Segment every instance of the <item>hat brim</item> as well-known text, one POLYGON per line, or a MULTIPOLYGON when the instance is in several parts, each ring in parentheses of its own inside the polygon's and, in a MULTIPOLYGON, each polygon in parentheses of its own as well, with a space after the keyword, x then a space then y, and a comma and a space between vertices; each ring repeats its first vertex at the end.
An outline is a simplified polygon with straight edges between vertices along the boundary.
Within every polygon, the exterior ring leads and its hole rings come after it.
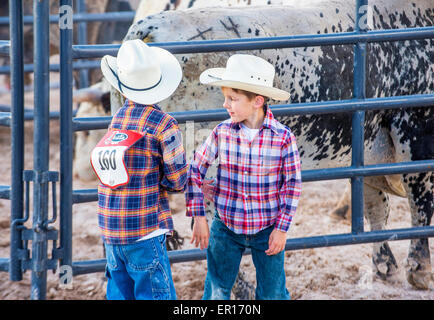
MULTIPOLYGON (((120 88, 117 76, 118 70, 116 57, 106 55, 101 60, 101 71, 108 82, 128 99, 141 104, 155 104, 171 96, 177 88, 182 78, 182 69, 176 57, 166 50, 158 47, 150 47, 154 51, 160 65, 161 73, 161 82, 156 86, 149 90, 141 91, 131 90, 123 86, 120 88)), ((140 88, 140 83, 136 85, 140 88)))
POLYGON ((284 101, 290 99, 290 94, 283 90, 273 87, 264 86, 237 81, 234 80, 222 79, 224 73, 226 69, 224 68, 210 68, 201 73, 200 77, 200 81, 202 84, 209 85, 239 89, 251 92, 271 98, 275 100, 284 101))

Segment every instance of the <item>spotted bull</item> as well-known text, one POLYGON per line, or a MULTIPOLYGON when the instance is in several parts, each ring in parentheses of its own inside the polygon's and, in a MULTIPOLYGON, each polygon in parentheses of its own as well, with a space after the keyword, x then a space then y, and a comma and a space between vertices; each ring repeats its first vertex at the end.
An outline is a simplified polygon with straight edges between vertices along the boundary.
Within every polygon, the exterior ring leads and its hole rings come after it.
MULTIPOLYGON (((354 1, 305 1, 299 5, 235 8, 215 8, 180 11, 168 11, 139 20, 131 26, 125 40, 139 38, 149 42, 186 41, 193 39, 212 39, 262 37, 285 35, 342 32, 352 31, 354 27, 354 1)), ((353 47, 341 45, 308 48, 260 50, 251 52, 264 58, 275 66, 277 73, 277 86, 290 92, 292 103, 301 102, 350 99, 353 93, 353 47)), ((365 164, 371 164, 430 159, 434 158, 434 108, 411 108, 413 109, 370 111, 365 114, 365 164)), ((432 93, 434 89, 434 58, 432 54, 433 40, 420 40, 373 44, 368 45, 366 92, 368 98, 401 95, 432 93)), ((278 119, 290 127, 296 136, 302 161, 302 170, 346 166, 351 164, 351 114, 338 113, 327 115, 284 116, 278 119)), ((390 209, 388 194, 407 197, 410 205, 412 226, 425 226, 430 224, 433 211, 433 172, 365 178, 364 213, 372 231, 385 228, 390 209)), ((218 88, 200 86, 198 76, 204 69, 214 66, 224 66, 228 57, 233 53, 188 54, 178 55, 183 68, 184 77, 178 89, 172 97, 160 104, 167 111, 193 110, 220 107, 223 101, 218 88)), ((434 24, 432 1, 377 0, 368 2, 373 13, 371 29, 385 29, 430 26, 434 24)), ((428 242, 427 238, 411 240, 406 266, 407 278, 410 284, 418 288, 429 288, 432 277, 428 242)), ((373 264, 376 274, 386 280, 397 271, 398 265, 387 242, 373 244, 373 264)), ((112 109, 116 107, 116 95, 112 94, 112 109)))

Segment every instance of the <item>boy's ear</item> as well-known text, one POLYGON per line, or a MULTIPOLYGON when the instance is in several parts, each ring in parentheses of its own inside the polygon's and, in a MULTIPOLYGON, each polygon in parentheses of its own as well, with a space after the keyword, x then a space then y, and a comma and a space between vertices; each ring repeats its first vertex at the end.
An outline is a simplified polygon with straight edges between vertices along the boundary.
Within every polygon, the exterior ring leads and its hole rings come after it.
POLYGON ((255 98, 255 107, 259 108, 263 106, 265 102, 265 98, 263 96, 259 95, 258 94, 255 98))

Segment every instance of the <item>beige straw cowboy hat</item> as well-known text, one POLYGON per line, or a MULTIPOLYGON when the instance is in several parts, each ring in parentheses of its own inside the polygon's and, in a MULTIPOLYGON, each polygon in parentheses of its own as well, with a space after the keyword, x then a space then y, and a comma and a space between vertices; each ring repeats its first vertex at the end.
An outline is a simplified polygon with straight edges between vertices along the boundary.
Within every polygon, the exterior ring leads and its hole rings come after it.
POLYGON ((124 41, 119 50, 117 57, 106 55, 101 60, 101 69, 104 76, 111 85, 123 94, 127 98, 137 103, 144 104, 152 104, 157 103, 169 97, 177 89, 182 77, 182 69, 177 59, 169 51, 156 47, 151 47, 147 45, 140 39, 124 41))
POLYGON ((202 84, 239 89, 259 94, 277 100, 289 100, 290 94, 283 90, 273 87, 273 83, 275 74, 275 70, 273 66, 262 58, 256 56, 243 54, 233 54, 227 61, 226 68, 213 68, 205 70, 200 76, 200 81, 202 84))

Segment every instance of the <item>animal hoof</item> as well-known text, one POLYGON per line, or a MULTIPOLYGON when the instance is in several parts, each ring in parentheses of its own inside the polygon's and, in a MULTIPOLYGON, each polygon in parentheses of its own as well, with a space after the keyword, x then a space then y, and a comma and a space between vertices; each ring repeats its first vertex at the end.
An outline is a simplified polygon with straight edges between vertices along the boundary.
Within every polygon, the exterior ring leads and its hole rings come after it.
POLYGON ((245 275, 244 271, 240 271, 237 276, 235 283, 232 289, 232 291, 234 295, 235 300, 254 300, 255 298, 255 290, 254 286, 245 279, 245 275))
POLYGON ((407 280, 414 288, 422 290, 428 290, 432 288, 433 286, 432 287, 433 278, 430 272, 407 272, 407 280))
POLYGON ((398 266, 391 250, 387 243, 382 243, 381 246, 374 250, 373 259, 374 268, 376 276, 381 279, 385 281, 389 281, 396 274, 398 270, 398 266))
POLYGON ((179 236, 178 232, 175 230, 173 230, 173 234, 171 235, 167 235, 166 241, 166 245, 167 251, 171 251, 179 249, 183 244, 184 242, 184 237, 179 236))
POLYGON ((376 269, 375 276, 380 279, 384 281, 392 281, 397 273, 398 269, 396 265, 384 262, 376 265, 376 269))
POLYGON ((414 261, 411 262, 407 262, 407 268, 406 272, 407 278, 408 283, 417 289, 422 290, 430 290, 433 286, 433 276, 429 269, 414 261))

